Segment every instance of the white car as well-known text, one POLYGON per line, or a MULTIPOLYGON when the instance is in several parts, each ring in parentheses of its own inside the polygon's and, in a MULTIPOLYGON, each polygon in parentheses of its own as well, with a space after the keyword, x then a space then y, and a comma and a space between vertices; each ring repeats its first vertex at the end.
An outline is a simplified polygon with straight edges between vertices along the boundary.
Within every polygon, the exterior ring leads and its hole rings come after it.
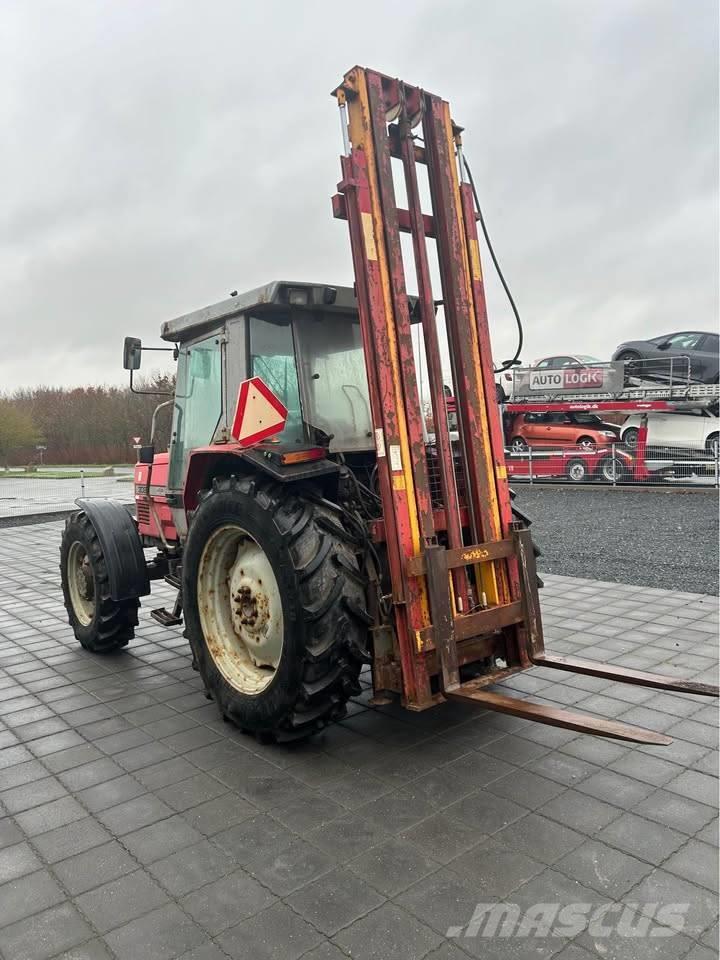
MULTIPOLYGON (((692 414, 671 412, 665 413, 651 413, 647 414, 648 428, 647 442, 651 445, 673 447, 696 450, 704 449, 711 454, 718 443, 720 424, 720 419, 716 413, 705 409, 692 414)), ((631 449, 636 446, 642 418, 640 414, 632 414, 622 423, 620 438, 631 449)))

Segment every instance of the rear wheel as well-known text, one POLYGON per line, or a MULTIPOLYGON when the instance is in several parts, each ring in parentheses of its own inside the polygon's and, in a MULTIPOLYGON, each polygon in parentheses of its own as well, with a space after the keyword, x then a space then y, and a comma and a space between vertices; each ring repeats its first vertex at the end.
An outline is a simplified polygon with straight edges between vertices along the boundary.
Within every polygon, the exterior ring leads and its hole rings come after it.
POLYGON ((619 457, 607 456, 602 461, 599 468, 599 475, 606 481, 610 483, 615 483, 623 481, 628 476, 628 471, 624 463, 619 457))
POLYGON ((586 463, 582 460, 578 459, 574 459, 567 464, 566 471, 567 477, 573 482, 582 482, 587 479, 588 472, 586 463))
POLYGON ((632 427, 627 429, 622 435, 623 442, 630 449, 636 449, 638 442, 638 438, 639 432, 637 428, 632 427))
POLYGON ((706 451, 709 455, 717 456, 719 443, 720 443, 720 436, 718 433, 714 433, 707 437, 705 445, 706 451))
POLYGON ((111 598, 105 557, 94 527, 84 511, 73 513, 67 520, 60 547, 61 561, 60 566, 63 595, 70 625, 82 646, 92 652, 107 653, 125 646, 134 635, 134 628, 138 623, 138 599, 115 601, 111 598))
POLYGON ((186 632, 208 692, 215 698, 223 716, 250 732, 285 740, 307 736, 345 713, 345 701, 360 692, 357 676, 366 659, 369 617, 365 609, 365 590, 353 542, 344 529, 338 508, 308 492, 304 494, 269 481, 243 477, 217 479, 194 515, 184 553, 183 580, 186 632))

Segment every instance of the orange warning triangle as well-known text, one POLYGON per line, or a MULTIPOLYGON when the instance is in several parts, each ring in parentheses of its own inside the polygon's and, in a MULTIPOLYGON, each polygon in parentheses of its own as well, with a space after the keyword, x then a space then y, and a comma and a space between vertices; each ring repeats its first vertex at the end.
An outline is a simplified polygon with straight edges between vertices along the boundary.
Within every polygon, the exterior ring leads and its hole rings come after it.
POLYGON ((251 446, 283 430, 287 417, 288 410, 260 377, 253 377, 240 383, 236 410, 230 434, 244 447, 251 446))

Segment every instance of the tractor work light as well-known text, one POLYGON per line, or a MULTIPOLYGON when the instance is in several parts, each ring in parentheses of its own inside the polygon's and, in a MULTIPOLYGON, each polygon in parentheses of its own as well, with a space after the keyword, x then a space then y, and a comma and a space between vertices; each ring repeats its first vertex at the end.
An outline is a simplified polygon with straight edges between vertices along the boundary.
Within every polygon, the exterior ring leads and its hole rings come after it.
POLYGON ((287 290, 287 300, 290 305, 299 306, 307 306, 309 302, 310 292, 307 288, 299 288, 289 287, 287 290))

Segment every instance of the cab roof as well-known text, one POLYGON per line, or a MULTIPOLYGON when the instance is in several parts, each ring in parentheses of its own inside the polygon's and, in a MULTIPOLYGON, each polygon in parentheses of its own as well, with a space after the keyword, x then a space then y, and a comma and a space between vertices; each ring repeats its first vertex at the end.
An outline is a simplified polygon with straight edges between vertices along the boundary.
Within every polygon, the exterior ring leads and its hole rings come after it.
POLYGON ((228 298, 217 303, 180 316, 163 323, 161 329, 161 339, 173 342, 182 342, 193 339, 223 322, 250 310, 261 310, 278 306, 308 308, 321 308, 326 311, 357 312, 357 303, 353 288, 344 286, 334 286, 313 283, 275 280, 246 292, 228 298))

